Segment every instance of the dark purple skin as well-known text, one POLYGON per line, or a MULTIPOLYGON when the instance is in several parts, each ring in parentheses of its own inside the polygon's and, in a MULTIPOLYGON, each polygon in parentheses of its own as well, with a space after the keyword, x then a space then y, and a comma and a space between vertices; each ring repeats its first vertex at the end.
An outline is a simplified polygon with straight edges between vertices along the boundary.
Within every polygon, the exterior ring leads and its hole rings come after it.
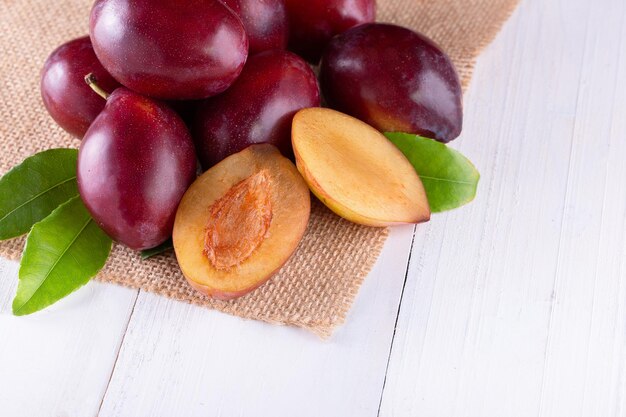
POLYGON ((77 173, 79 191, 83 201, 95 220, 109 236, 135 250, 142 250, 158 246, 171 236, 176 210, 183 195, 195 178, 197 164, 193 144, 188 130, 178 115, 165 104, 142 96, 125 88, 119 88, 108 98, 105 108, 92 124, 84 138, 79 151, 77 173))
POLYGON ((360 24, 374 22, 376 11, 376 0, 285 0, 290 27, 289 49, 295 52, 313 64, 317 64, 326 46, 334 36, 360 24))
POLYGON ((382 131, 414 133, 446 143, 458 137, 462 129, 462 90, 458 75, 451 60, 439 47, 426 37, 405 28, 387 24, 369 24, 360 26, 334 38, 325 52, 321 63, 320 80, 323 93, 330 107, 358 118, 382 131))
POLYGON ((234 82, 244 66, 248 53, 248 40, 242 23, 235 13, 218 0, 96 0, 91 12, 90 23, 90 33, 95 52, 105 68, 122 84, 132 90, 144 95, 167 100, 180 100, 203 99, 223 92, 234 82))
POLYGON ((286 49, 288 40, 289 26, 284 0, 221 0, 228 6, 240 17, 246 30, 249 41, 249 56, 268 50, 277 49, 286 49))
POLYGON ((231 88, 222 95, 206 100, 199 108, 195 115, 192 131, 198 155, 204 169, 208 169, 228 156, 244 149, 253 144, 268 143, 275 145, 286 157, 291 157, 293 153, 291 142, 291 124, 293 117, 298 110, 310 107, 320 107, 320 93, 315 75, 307 63, 295 54, 285 51, 275 50, 261 53, 250 58, 241 75, 231 88))
POLYGON ((89 37, 85 36, 66 43, 55 50, 47 59, 42 70, 40 87, 44 105, 51 116, 59 126, 75 137, 82 139, 90 125, 104 108, 105 104, 104 100, 92 91, 85 82, 83 77, 92 72, 102 87, 108 91, 112 91, 121 85, 106 71, 95 55, 89 37))

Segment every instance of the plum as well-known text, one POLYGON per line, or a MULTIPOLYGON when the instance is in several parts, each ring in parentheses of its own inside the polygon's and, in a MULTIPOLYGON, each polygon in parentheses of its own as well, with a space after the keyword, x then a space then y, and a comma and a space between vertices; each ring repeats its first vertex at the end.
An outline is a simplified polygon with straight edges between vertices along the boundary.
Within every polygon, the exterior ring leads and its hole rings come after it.
POLYGON ((82 139, 88 128, 105 106, 105 101, 92 91, 83 79, 87 74, 92 73, 97 79, 102 88, 111 91, 121 86, 104 68, 95 55, 89 36, 85 36, 65 43, 55 50, 47 59, 42 70, 40 87, 44 106, 58 125, 75 137, 82 139))
POLYGON ((414 168, 398 148, 377 130, 357 119, 331 109, 321 108, 303 109, 295 115, 293 123, 293 145, 298 169, 315 195, 336 214, 352 222, 373 227, 384 227, 399 224, 421 223, 429 220, 431 212, 424 186, 414 168))
POLYGON ((195 178, 197 163, 191 138, 187 128, 179 116, 165 104, 145 97, 122 87, 115 90, 108 98, 105 108, 91 125, 80 146, 77 169, 78 186, 81 197, 93 217, 109 236, 135 250, 144 250, 161 244, 171 236, 176 210, 183 195, 195 178))
POLYGON ((284 0, 221 0, 228 6, 241 18, 247 33, 249 41, 249 55, 251 55, 268 50, 277 49, 284 49, 287 47, 289 27, 284 0))
POLYGON ((184 195, 177 212, 173 235, 174 248, 181 270, 191 286, 207 296, 225 300, 243 296, 261 285, 274 275, 295 251, 305 232, 310 214, 310 193, 305 182, 292 162, 282 156, 274 146, 267 144, 251 146, 242 151, 227 158, 200 176, 184 195))
POLYGON ((405 28, 388 24, 365 24, 350 30, 334 38, 330 43, 323 56, 320 71, 320 82, 324 96, 331 107, 360 119, 382 131, 397 131, 417 134, 444 142, 448 142, 458 137, 462 129, 462 91, 459 78, 452 62, 445 52, 429 39, 422 35, 405 28))
POLYGON ((287 51, 274 50, 255 55, 249 59, 241 75, 231 87, 224 94, 208 99, 200 105, 195 115, 192 131, 199 158, 204 168, 209 168, 231 154, 236 153, 253 144, 270 143, 278 147, 285 156, 292 156, 290 133, 292 117, 299 109, 320 106, 319 89, 315 75, 307 63, 297 56, 287 51))
POLYGON ((299 54, 313 64, 317 64, 324 49, 328 43, 334 36, 360 24, 372 22, 375 20, 376 8, 376 0, 285 0, 289 19, 289 29, 290 33, 289 46, 291 50, 299 54))
POLYGON ((90 23, 90 34, 95 52, 105 68, 123 85, 140 94, 167 100, 183 100, 202 99, 221 93, 231 85, 242 70, 248 55, 248 39, 241 21, 232 10, 218 0, 190 1, 150 0, 96 0, 91 12, 90 23))

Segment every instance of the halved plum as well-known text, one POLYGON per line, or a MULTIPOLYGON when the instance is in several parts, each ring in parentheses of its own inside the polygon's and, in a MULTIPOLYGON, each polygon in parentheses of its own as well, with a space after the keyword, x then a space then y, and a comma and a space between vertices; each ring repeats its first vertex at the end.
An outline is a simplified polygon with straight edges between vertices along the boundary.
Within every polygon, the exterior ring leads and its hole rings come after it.
POLYGON ((173 239, 176 255, 182 272, 192 287, 210 297, 226 300, 242 296, 257 288, 271 278, 291 256, 296 249, 306 229, 310 214, 310 195, 307 185, 291 161, 281 155, 273 145, 262 144, 251 146, 225 159, 198 178, 187 191, 179 206, 174 226, 173 239))
POLYGON ((352 222, 368 226, 381 227, 399 224, 421 223, 430 219, 430 210, 424 187, 414 168, 398 148, 374 128, 348 115, 327 108, 310 108, 299 111, 293 119, 292 140, 297 166, 313 193, 329 208, 337 214, 352 222))

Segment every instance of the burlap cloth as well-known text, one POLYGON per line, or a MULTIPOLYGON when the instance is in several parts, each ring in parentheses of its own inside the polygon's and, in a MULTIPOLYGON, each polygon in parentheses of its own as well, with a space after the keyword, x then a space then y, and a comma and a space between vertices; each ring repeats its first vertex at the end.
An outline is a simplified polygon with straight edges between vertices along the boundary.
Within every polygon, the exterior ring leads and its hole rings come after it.
MULTIPOLYGON (((211 300, 197 294, 186 283, 180 272, 173 254, 165 255, 143 262, 137 254, 119 245, 115 246, 107 265, 97 279, 147 291, 243 317, 274 323, 300 326, 326 338, 344 320, 362 282, 378 257, 387 236, 386 230, 362 227, 343 221, 315 201, 308 230, 298 250, 280 273, 255 292, 238 300, 227 302, 211 300)), ((30 154, 53 147, 76 147, 80 144, 56 126, 43 108, 39 91, 39 72, 47 55, 61 43, 87 33, 91 0, 0 0, 0 48, 2 52, 0 67, 0 172, 5 172, 30 154)), ((427 34, 447 50, 457 67, 465 86, 469 81, 476 56, 494 37, 519 0, 379 0, 377 20, 401 24, 427 34)), ((24 238, 0 243, 0 255, 16 260, 22 252, 24 238)))

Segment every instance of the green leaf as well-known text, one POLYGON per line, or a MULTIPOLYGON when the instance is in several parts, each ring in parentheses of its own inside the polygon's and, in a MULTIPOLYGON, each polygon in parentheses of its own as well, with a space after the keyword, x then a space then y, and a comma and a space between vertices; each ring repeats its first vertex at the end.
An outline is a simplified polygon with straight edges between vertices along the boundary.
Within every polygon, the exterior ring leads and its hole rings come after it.
POLYGON ((145 260, 163 253, 173 249, 173 243, 171 239, 168 239, 167 241, 156 247, 149 249, 141 251, 141 256, 143 260, 145 260))
POLYGON ((440 212, 453 209, 468 203, 474 199, 480 177, 479 173, 471 162, 459 152, 437 141, 410 134, 400 133, 385 133, 386 137, 392 141, 405 155, 415 168, 424 185, 432 212, 440 212))
POLYGON ((0 180, 0 240, 16 237, 28 232, 35 223, 42 220, 61 204, 78 195, 76 177, 77 149, 52 149, 34 155, 26 159, 3 176, 0 180))
POLYGON ((51 215, 34 225, 28 237, 20 265, 18 290, 13 303, 13 314, 18 315, 26 315, 40 310, 56 302, 85 284, 104 266, 111 249, 112 241, 98 226, 93 220, 79 197, 74 197, 53 211, 51 215))

